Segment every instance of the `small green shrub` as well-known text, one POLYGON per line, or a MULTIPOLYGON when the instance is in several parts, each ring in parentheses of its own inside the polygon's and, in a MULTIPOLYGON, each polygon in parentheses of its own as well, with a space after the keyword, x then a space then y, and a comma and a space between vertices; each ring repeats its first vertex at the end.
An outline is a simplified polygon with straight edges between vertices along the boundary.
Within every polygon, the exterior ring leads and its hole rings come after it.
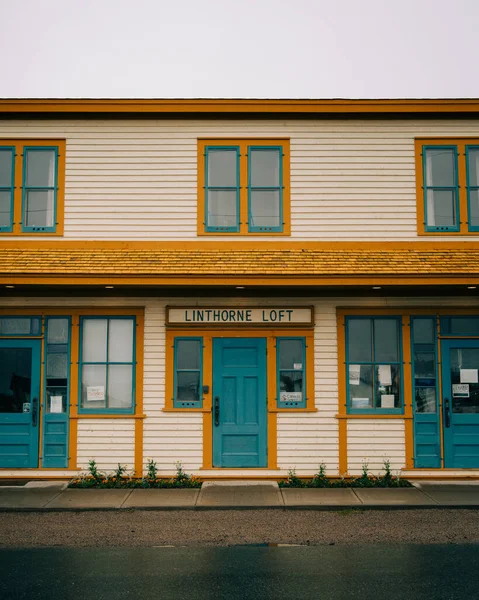
POLYGON ((303 480, 296 476, 296 470, 292 467, 288 472, 288 477, 286 480, 282 480, 278 482, 279 487, 290 488, 299 488, 306 487, 306 483, 303 480))
POLYGON ((320 463, 318 473, 316 473, 310 483, 309 487, 320 488, 326 488, 331 487, 331 482, 326 476, 326 466, 324 462, 320 463))

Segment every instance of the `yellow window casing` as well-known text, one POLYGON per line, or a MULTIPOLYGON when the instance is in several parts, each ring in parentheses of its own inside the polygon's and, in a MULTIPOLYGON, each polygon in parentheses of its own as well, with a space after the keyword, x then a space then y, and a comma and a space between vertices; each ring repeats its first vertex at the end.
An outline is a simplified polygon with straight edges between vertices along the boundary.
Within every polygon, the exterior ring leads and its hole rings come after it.
POLYGON ((249 138, 230 139, 218 138, 198 139, 198 172, 197 232, 199 236, 289 236, 291 232, 290 186, 290 140, 283 138, 269 138, 265 139, 249 138), (206 150, 210 147, 235 148, 239 151, 239 231, 207 231, 205 214, 206 208, 206 178, 205 174, 206 162, 206 150), (281 196, 282 222, 282 231, 251 231, 248 223, 249 217, 249 191, 248 148, 257 148, 268 149, 269 147, 277 149, 281 146, 282 156, 281 168, 282 172, 282 192, 281 196))

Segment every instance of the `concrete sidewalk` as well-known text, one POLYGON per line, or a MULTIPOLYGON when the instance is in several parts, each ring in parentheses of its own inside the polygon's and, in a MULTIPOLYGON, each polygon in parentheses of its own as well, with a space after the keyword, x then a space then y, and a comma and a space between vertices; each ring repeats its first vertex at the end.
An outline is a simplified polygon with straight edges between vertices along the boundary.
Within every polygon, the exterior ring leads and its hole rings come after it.
POLYGON ((30 482, 24 486, 0 487, 0 511, 40 510, 44 511, 142 509, 164 510, 181 509, 235 509, 258 508, 311 509, 325 510, 350 508, 357 509, 438 508, 479 508, 479 482, 458 483, 423 481, 414 483, 414 487, 390 489, 378 488, 342 488, 322 489, 300 488, 279 488, 276 482, 262 481, 204 482, 202 489, 67 489, 67 484, 62 482, 30 482))

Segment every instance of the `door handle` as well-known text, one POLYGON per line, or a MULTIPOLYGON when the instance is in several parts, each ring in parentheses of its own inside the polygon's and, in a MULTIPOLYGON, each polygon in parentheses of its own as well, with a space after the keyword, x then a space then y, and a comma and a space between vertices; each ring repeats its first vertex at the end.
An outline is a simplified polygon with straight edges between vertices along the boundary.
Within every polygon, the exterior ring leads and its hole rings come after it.
POLYGON ((220 422, 219 423, 220 415, 219 398, 217 395, 214 400, 214 414, 215 426, 219 426, 220 422))
POLYGON ((37 414, 38 406, 37 408, 38 400, 37 398, 33 398, 32 405, 32 426, 34 426, 34 428, 37 424, 37 414))
POLYGON ((451 424, 451 423, 450 402, 448 398, 444 398, 444 411, 445 427, 449 428, 451 424))

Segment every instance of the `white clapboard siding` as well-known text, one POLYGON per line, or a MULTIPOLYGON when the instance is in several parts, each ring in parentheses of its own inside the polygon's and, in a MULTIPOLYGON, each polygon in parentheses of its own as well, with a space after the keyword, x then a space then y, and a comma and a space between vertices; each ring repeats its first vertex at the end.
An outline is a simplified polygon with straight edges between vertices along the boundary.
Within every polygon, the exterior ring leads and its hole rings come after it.
MULTIPOLYGON (((66 138, 67 146, 64 238, 74 240, 191 240, 197 238, 197 139, 201 137, 221 138, 250 137, 257 138, 286 137, 291 139, 291 236, 273 240, 416 240, 423 241, 442 238, 418 238, 416 232, 416 199, 414 149, 414 137, 479 136, 479 120, 418 119, 278 120, 175 119, 103 120, 9 120, 0 122, 0 138, 66 138)), ((230 239, 225 236, 208 239, 230 239)))
POLYGON ((78 466, 80 470, 87 470, 89 460, 94 459, 100 470, 111 471, 117 468, 118 464, 126 465, 128 471, 132 471, 134 467, 134 419, 78 419, 78 466))
POLYGON ((349 420, 347 426, 348 454, 348 473, 353 474, 360 474, 365 463, 372 474, 384 473, 384 462, 389 461, 393 472, 403 469, 405 465, 405 440, 404 421, 399 419, 373 419, 349 420))

